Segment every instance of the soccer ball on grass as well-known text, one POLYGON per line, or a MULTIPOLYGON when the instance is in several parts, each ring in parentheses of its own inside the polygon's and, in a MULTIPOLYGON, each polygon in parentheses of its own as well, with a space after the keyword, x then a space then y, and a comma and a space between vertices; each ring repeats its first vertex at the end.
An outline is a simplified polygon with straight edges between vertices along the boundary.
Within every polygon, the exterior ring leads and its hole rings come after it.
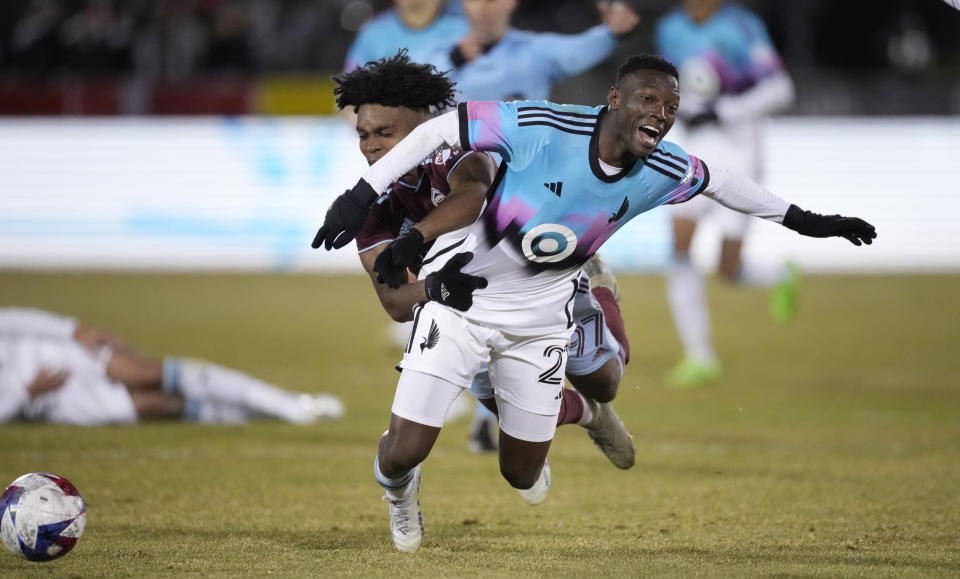
POLYGON ((84 531, 86 520, 85 504, 77 488, 65 478, 49 473, 28 473, 14 480, 0 496, 0 539, 10 551, 31 561, 42 562, 53 560, 67 554, 75 545, 84 531))

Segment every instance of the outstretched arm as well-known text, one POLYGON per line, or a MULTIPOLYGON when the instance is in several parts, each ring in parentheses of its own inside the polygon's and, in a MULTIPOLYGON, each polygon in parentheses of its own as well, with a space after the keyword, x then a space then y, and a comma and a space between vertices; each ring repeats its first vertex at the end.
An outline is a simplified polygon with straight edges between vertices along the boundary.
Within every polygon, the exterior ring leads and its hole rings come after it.
POLYGON ((757 183, 737 173, 718 167, 710 166, 710 182, 702 193, 728 208, 778 223, 803 235, 814 237, 843 237, 859 247, 862 243, 871 244, 877 235, 874 226, 858 218, 835 215, 823 215, 803 210, 773 194, 757 183))
POLYGON ((605 1, 598 2, 597 7, 602 23, 578 34, 564 34, 544 33, 539 36, 537 46, 543 61, 550 65, 553 79, 557 80, 581 73, 594 67, 611 55, 617 46, 617 41, 634 30, 640 21, 640 17, 628 3, 618 0, 610 2, 605 1))
POLYGON ((338 249, 350 242, 362 228, 370 207, 382 191, 442 146, 460 146, 458 111, 452 111, 421 124, 368 169, 354 187, 336 199, 327 211, 324 222, 318 231, 312 243, 312 248, 338 249))

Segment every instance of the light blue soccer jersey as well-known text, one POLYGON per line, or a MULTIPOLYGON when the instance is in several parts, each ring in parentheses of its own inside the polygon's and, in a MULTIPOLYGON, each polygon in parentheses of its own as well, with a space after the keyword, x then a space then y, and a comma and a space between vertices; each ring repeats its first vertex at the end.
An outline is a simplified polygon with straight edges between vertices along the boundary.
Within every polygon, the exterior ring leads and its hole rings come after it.
POLYGON ((553 83, 587 70, 600 63, 612 53, 617 41, 607 26, 599 25, 575 35, 540 33, 510 29, 504 37, 487 52, 460 67, 456 67, 450 55, 461 37, 453 37, 439 45, 426 56, 427 61, 443 71, 449 71, 448 76, 455 82, 464 100, 486 100, 547 99, 553 83))
POLYGON ((498 152, 504 160, 482 217, 491 243, 506 239, 525 256, 532 270, 572 268, 583 264, 620 227, 634 217, 657 206, 686 201, 704 189, 709 179, 705 164, 673 143, 662 141, 654 153, 613 176, 603 173, 598 160, 598 137, 600 120, 607 108, 556 104, 545 101, 520 102, 467 102, 460 105, 461 143, 465 148, 498 152))
POLYGON ((399 17, 395 9, 390 9, 378 15, 362 27, 348 52, 343 72, 348 72, 371 61, 395 55, 401 48, 407 48, 411 59, 415 62, 425 62, 424 58, 436 45, 449 43, 450 39, 459 39, 469 31, 469 25, 463 17, 455 14, 443 13, 426 28, 419 30, 409 29, 399 17))
POLYGON ((682 10, 677 10, 665 16, 656 24, 656 45, 660 55, 681 69, 681 88, 690 83, 683 72, 699 65, 708 65, 717 75, 719 82, 717 96, 724 94, 736 94, 748 89, 761 80, 781 71, 783 65, 770 39, 763 21, 757 16, 744 8, 734 5, 726 5, 705 22, 697 24, 682 10))
POLYGON ((493 325, 521 336, 572 328, 571 306, 577 291, 580 267, 620 226, 641 213, 663 204, 683 202, 705 189, 709 178, 705 164, 673 143, 662 142, 654 153, 611 176, 604 173, 598 157, 598 134, 605 107, 560 105, 545 101, 499 102, 469 102, 459 104, 460 144, 466 149, 497 152, 503 159, 479 220, 462 234, 457 232, 439 238, 424 262, 421 277, 440 268, 447 257, 458 252, 472 251, 475 257, 462 271, 487 278, 489 287, 475 291, 473 305, 462 317, 477 323, 493 325))

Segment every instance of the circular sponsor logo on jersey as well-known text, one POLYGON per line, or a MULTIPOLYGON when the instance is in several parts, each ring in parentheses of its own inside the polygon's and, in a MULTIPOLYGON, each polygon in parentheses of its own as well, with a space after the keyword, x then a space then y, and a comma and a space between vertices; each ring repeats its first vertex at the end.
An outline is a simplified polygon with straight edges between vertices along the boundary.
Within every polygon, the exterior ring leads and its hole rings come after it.
POLYGON ((434 206, 438 205, 445 200, 446 196, 442 192, 435 188, 431 188, 431 199, 434 206))
POLYGON ((561 224, 541 224, 532 229, 524 235, 521 241, 521 248, 525 257, 529 260, 540 263, 550 263, 560 261, 570 256, 576 248, 578 240, 573 231, 561 224))

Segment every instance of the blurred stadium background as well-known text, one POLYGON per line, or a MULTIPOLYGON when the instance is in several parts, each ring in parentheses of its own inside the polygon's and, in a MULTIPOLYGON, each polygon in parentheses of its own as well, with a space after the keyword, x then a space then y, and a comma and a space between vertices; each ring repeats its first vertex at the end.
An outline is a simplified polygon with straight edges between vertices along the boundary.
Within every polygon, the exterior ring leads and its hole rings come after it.
MULTIPOLYGON (((466 425, 455 422, 440 439, 425 488, 428 538, 415 560, 394 554, 370 467, 376 438, 386 425, 396 357, 381 334, 387 324, 353 251, 315 252, 308 246, 331 199, 356 180, 363 165, 352 128, 334 114, 329 76, 339 71, 358 26, 391 3, 384 0, 11 0, 0 3, 0 304, 47 308, 115 329, 148 353, 202 356, 291 388, 335 392, 347 402, 347 420, 306 430, 279 423, 205 429, 190 425, 146 425, 129 430, 0 425, 0 480, 47 469, 69 476, 86 495, 91 513, 86 537, 59 568, 78 576, 216 575, 459 576, 757 576, 957 576, 960 519, 960 371, 954 350, 960 342, 960 197, 960 13, 938 0, 744 0, 764 18, 798 88, 797 105, 768 123, 767 185, 805 208, 864 216, 881 234, 872 248, 805 239, 768 223, 756 224, 746 255, 790 258, 804 270, 800 315, 789 329, 771 324, 758 291, 738 291, 711 281, 710 297, 725 374, 717 388, 678 392, 662 388, 662 377, 679 352, 660 277, 670 249, 669 213, 655 210, 617 234, 603 252, 625 285, 623 308, 634 351, 616 405, 638 441, 638 467, 616 473, 577 430, 562 430, 551 456, 555 480, 552 499, 532 515, 499 477, 494 461, 465 452, 466 425)), ((635 2, 644 22, 602 66, 556 86, 554 101, 599 104, 623 56, 653 49, 652 28, 673 1, 635 2)), ((592 0, 521 0, 516 27, 575 33, 597 22, 592 0)), ((0 556, 0 575, 49 576, 37 567, 0 556)), ((713 264, 716 245, 710 233, 699 236, 694 258, 706 268, 713 264)))
MULTIPOLYGON (((13 0, 0 5, 0 266, 24 268, 315 270, 356 271, 356 259, 347 251, 325 256, 310 252, 307 244, 332 197, 354 182, 363 164, 350 127, 336 119, 329 77, 341 69, 349 43, 363 21, 391 4, 383 0, 172 0, 115 2, 108 0, 13 0)), ((799 90, 795 107, 769 124, 766 182, 776 192, 802 206, 869 217, 883 234, 869 253, 833 244, 809 243, 773 225, 758 222, 746 255, 788 257, 808 271, 932 271, 960 269, 960 227, 953 218, 956 200, 943 190, 960 179, 956 156, 960 142, 960 14, 941 1, 890 0, 880 5, 869 0, 745 1, 763 17, 799 90)), ((653 50, 653 23, 674 3, 654 0, 636 3, 644 21, 605 64, 556 86, 552 100, 589 104, 602 102, 616 66, 627 54, 653 50)), ((669 245, 668 212, 660 210, 630 224, 604 250, 618 270, 657 271, 665 264, 669 245)), ((515 15, 516 27, 576 33, 597 22, 593 2, 524 0, 515 15)), ((712 263, 710 234, 698 236, 694 257, 704 265, 712 263)))

